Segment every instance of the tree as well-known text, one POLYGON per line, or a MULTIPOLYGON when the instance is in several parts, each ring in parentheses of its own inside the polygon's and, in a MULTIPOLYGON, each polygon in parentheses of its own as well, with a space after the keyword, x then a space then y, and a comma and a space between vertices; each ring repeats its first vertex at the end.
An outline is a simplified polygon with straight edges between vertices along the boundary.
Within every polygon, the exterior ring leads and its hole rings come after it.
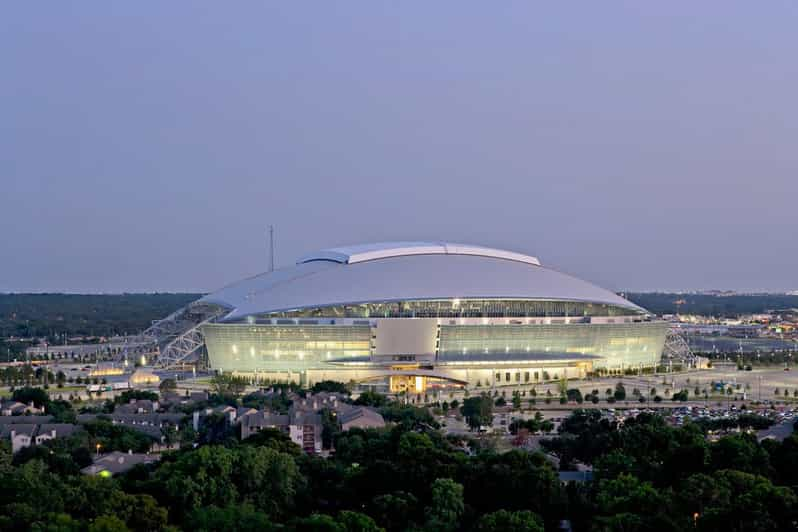
POLYGON ((246 532, 251 530, 268 531, 275 529, 265 513, 257 511, 249 503, 241 505, 233 505, 222 508, 211 506, 199 508, 190 514, 186 522, 186 529, 201 532, 246 532))
POLYGON ((148 531, 153 530, 162 530, 167 524, 167 509, 158 505, 157 501, 152 496, 145 494, 130 495, 120 491, 118 497, 114 502, 112 511, 114 515, 126 522, 127 526, 134 530, 148 531))
POLYGON ((615 389, 613 393, 613 398, 614 396, 615 400, 620 401, 625 400, 626 396, 626 392, 624 387, 622 383, 620 382, 616 384, 615 389))
POLYGON ((311 392, 315 394, 320 392, 337 393, 347 395, 351 394, 345 383, 329 380, 325 380, 316 383, 311 387, 311 392))
POLYGON ((120 518, 110 515, 104 515, 96 518, 87 528, 88 532, 127 532, 130 530, 120 518))
POLYGON ((299 456, 301 453, 301 447, 292 440, 288 434, 276 428, 264 428, 242 441, 242 445, 250 445, 260 447, 266 447, 294 456, 299 456))
POLYGON ((236 463, 236 453, 230 449, 218 446, 204 446, 179 456, 175 461, 163 464, 155 472, 152 481, 163 492, 165 504, 180 517, 197 509, 211 505, 228 506, 235 502, 238 492, 232 478, 236 463))
POLYGON ((464 511, 463 490, 463 486, 451 479, 447 478, 439 478, 434 481, 432 485, 432 499, 431 504, 427 509, 427 525, 426 530, 432 530, 444 532, 457 530, 459 525, 460 519, 464 511))
POLYGON ((481 396, 477 397, 470 397, 464 400, 461 410, 462 415, 466 418, 467 423, 472 430, 477 429, 482 426, 492 424, 492 402, 490 398, 486 396, 481 396))
POLYGON ((154 402, 159 400, 158 394, 153 392, 142 390, 128 390, 114 397, 114 404, 126 404, 134 400, 149 400, 154 402))
POLYGON ((787 530, 793 528, 798 499, 793 491, 788 488, 775 486, 765 477, 732 470, 724 470, 711 475, 695 475, 685 480, 685 486, 690 492, 684 492, 684 505, 696 516, 695 520, 700 530, 787 530))
POLYGON ((362 513, 351 511, 340 511, 337 517, 338 524, 341 524, 346 532, 384 532, 383 528, 379 527, 371 517, 362 513))
POLYGON ((665 509, 671 504, 668 497, 655 489, 650 482, 642 482, 637 478, 628 474, 621 474, 616 479, 599 481, 596 499, 598 514, 595 521, 603 525, 599 529, 620 530, 678 530, 665 509))
POLYGON ((673 394, 672 399, 674 401, 687 401, 688 399, 688 394, 686 390, 683 390, 673 394))
POLYGON ((49 396, 42 388, 24 387, 13 390, 12 399, 19 402, 27 404, 32 403, 39 408, 46 406, 49 402, 49 396))
POLYGON ((47 413, 53 416, 53 421, 57 423, 76 423, 76 414, 70 402, 68 401, 57 399, 48 403, 46 409, 47 413))
POLYGON ((391 402, 379 411, 385 420, 400 424, 405 429, 416 429, 434 427, 438 429, 439 425, 427 408, 422 408, 403 404, 396 402, 391 402))
POLYGON ((331 449, 337 436, 340 432, 341 428, 337 418, 334 412, 328 408, 324 408, 320 413, 322 425, 322 443, 323 449, 331 449))
POLYGON ((543 532, 544 530, 542 519, 536 514, 527 510, 511 512, 503 509, 482 516, 477 523, 476 528, 477 532, 543 532))
POLYGON ((266 447, 243 446, 237 450, 233 467, 233 473, 232 478, 239 493, 243 495, 244 501, 252 504, 256 508, 265 512, 270 516, 281 517, 291 512, 296 494, 302 482, 300 473, 292 456, 266 447))
POLYGON ((298 532, 346 532, 344 525, 340 524, 332 517, 328 515, 316 513, 304 518, 294 520, 292 529, 298 532))
POLYGON ((247 380, 242 377, 238 377, 227 374, 218 374, 211 379, 211 384, 214 392, 221 396, 230 396, 237 397, 243 393, 247 384, 247 380))
POLYGON ((519 410, 521 407, 521 399, 520 395, 518 391, 514 391, 516 392, 513 392, 512 401, 512 405, 514 410, 519 410))
POLYGON ((162 380, 159 385, 159 389, 161 393, 166 393, 175 392, 177 388, 177 384, 175 380, 170 378, 165 378, 167 379, 162 380))
POLYGON ((729 436, 725 436, 710 446, 710 458, 709 465, 712 470, 734 469, 740 471, 754 474, 759 473, 765 474, 770 469, 769 457, 766 451, 759 446, 754 435, 742 433, 729 436))
POLYGON ((378 408, 385 406, 388 402, 388 398, 384 395, 373 391, 367 390, 359 395, 353 404, 378 408))
POLYGON ((583 397, 579 389, 574 388, 567 390, 567 397, 568 401, 573 401, 579 404, 583 404, 583 397))
POLYGON ((418 500, 413 494, 401 491, 396 491, 391 493, 377 496, 372 501, 373 513, 378 523, 385 527, 388 531, 404 531, 408 529, 411 521, 418 510, 418 500))

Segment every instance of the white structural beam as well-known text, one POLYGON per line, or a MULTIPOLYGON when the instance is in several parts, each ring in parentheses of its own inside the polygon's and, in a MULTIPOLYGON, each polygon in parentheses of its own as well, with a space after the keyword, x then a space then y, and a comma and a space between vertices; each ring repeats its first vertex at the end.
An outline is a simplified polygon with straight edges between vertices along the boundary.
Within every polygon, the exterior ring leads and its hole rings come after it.
POLYGON ((165 318, 154 323, 139 336, 143 342, 150 345, 152 349, 158 353, 155 362, 158 366, 168 369, 184 363, 193 362, 203 362, 204 338, 201 333, 200 326, 210 322, 227 313, 229 309, 200 302, 195 302, 177 310, 165 318))
POLYGON ((695 356, 692 352, 687 342, 681 334, 676 329, 669 329, 667 333, 662 355, 663 360, 670 361, 675 359, 689 365, 694 363, 695 356))

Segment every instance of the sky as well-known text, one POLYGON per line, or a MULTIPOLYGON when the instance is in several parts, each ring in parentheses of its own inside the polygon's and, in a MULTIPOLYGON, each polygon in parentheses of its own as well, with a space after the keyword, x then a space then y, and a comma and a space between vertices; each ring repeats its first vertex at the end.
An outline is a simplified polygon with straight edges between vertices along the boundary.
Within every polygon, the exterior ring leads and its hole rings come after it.
POLYGON ((11 2, 0 9, 0 292, 210 291, 268 268, 267 225, 275 225, 275 265, 288 267, 302 254, 331 246, 389 240, 445 240, 503 248, 538 256, 544 264, 615 290, 717 289, 784 291, 798 289, 798 4, 791 1, 554 2, 376 1, 342 2, 11 2))

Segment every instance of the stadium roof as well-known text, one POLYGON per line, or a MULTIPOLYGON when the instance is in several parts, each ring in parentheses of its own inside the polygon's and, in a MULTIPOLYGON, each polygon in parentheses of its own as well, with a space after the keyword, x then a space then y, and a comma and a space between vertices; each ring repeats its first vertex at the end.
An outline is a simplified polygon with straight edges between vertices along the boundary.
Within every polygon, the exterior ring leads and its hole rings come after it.
POLYGON ((387 258, 417 255, 470 255, 511 260, 541 266, 540 261, 535 257, 508 251, 472 245, 441 242, 383 242, 379 243, 365 244, 322 250, 306 256, 298 260, 296 264, 301 264, 314 261, 329 261, 346 264, 350 264, 387 258))
POLYGON ((614 293, 584 281, 542 266, 538 260, 527 255, 460 244, 401 242, 336 248, 308 255, 295 265, 240 281, 204 297, 201 301, 232 308, 225 320, 236 320, 250 315, 336 305, 395 301, 449 299, 513 299, 579 301, 620 306, 640 313, 644 310, 614 293))

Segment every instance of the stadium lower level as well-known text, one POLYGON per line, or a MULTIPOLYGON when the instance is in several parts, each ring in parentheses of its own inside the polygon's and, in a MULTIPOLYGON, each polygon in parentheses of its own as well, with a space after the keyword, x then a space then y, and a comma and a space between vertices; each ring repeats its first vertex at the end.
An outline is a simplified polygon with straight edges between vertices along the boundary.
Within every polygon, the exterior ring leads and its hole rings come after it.
POLYGON ((446 381, 471 387, 531 384, 566 378, 582 378, 592 372, 620 373, 628 369, 652 367, 659 362, 667 328, 666 323, 653 321, 631 321, 618 323, 466 324, 441 324, 437 319, 377 320, 362 324, 319 325, 309 324, 208 324, 202 328, 213 369, 270 381, 294 381, 309 384, 323 380, 362 382, 389 379, 391 391, 422 392, 431 382, 446 381))

